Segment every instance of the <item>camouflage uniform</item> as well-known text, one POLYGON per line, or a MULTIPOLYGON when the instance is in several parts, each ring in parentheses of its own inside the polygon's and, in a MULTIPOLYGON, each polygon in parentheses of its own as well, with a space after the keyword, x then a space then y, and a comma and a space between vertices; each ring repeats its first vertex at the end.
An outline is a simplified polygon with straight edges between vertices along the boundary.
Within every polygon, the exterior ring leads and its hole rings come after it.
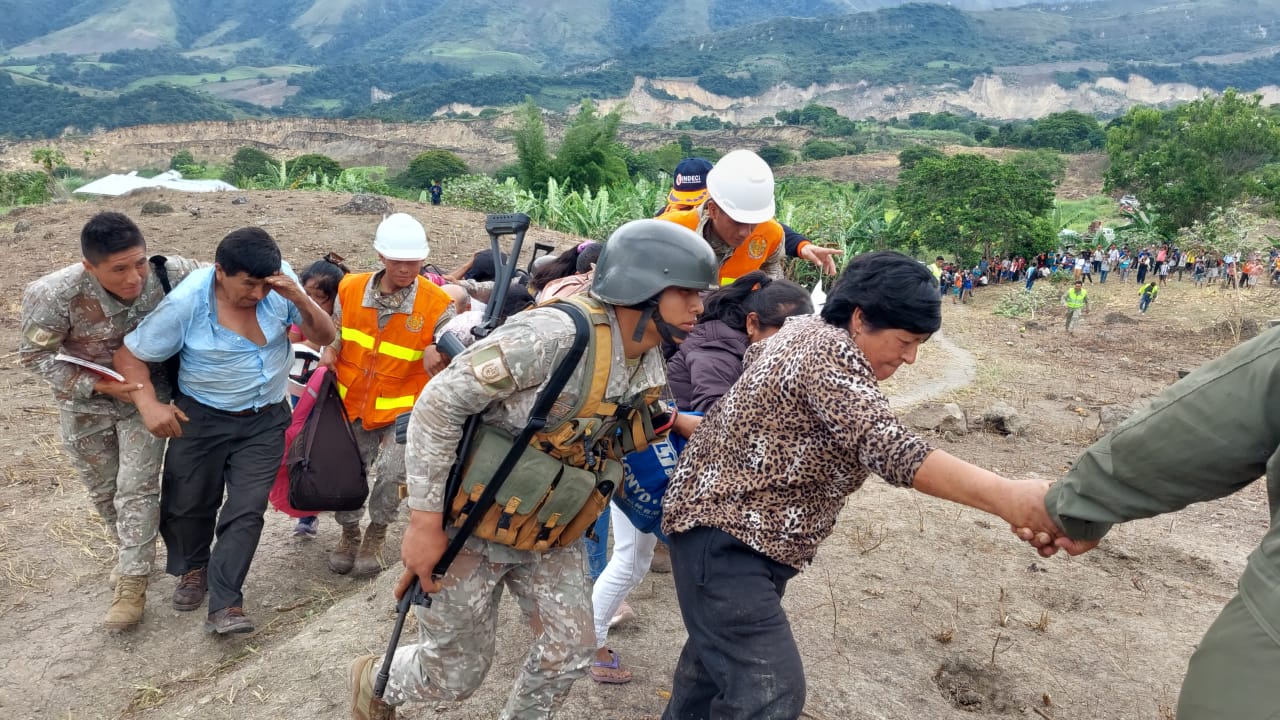
MULTIPOLYGON (((400 502, 399 486, 404 482, 405 469, 404 446, 395 442, 395 426, 391 425, 367 431, 358 418, 351 424, 366 470, 374 479, 367 503, 371 524, 389 525, 395 518, 400 502)), ((389 294, 380 293, 379 286, 383 273, 379 272, 371 276, 364 293, 363 306, 377 309, 379 327, 383 329, 395 314, 412 314, 416 298, 416 283, 389 294)), ((365 512, 361 510, 335 512, 335 520, 342 525, 352 525, 360 522, 365 512)), ((341 351, 342 310, 340 301, 335 297, 333 319, 340 332, 331 345, 336 353, 341 351)), ((437 320, 432 332, 434 337, 455 314, 454 307, 450 303, 437 320)))
MULTIPOLYGON (((158 514, 159 476, 165 443, 147 431, 133 405, 92 391, 99 375, 53 358, 58 351, 109 366, 124 337, 165 297, 161 284, 151 270, 139 297, 128 305, 106 292, 80 263, 41 277, 27 287, 23 299, 19 353, 22 364, 50 383, 59 406, 62 440, 100 516, 119 541, 121 575, 148 575, 154 559, 158 514)), ((166 266, 173 285, 199 264, 180 258, 170 258, 166 266)), ((168 400, 169 386, 161 365, 152 365, 153 380, 161 400, 168 400)))
MULTIPOLYGON (((497 603, 504 585, 511 590, 535 631, 534 643, 501 716, 510 720, 548 717, 561 705, 574 681, 587 672, 595 647, 591 605, 581 542, 543 552, 523 551, 471 537, 444 580, 446 587, 434 597, 430 608, 415 607, 421 635, 418 644, 397 650, 384 699, 389 703, 467 698, 481 683, 493 659, 497 603)), ((488 338, 478 341, 429 384, 416 402, 408 431, 406 460, 411 509, 442 512, 445 484, 466 417, 483 410, 485 422, 514 434, 524 427, 539 391, 575 339, 573 320, 558 310, 543 308, 518 313, 488 338)), ((605 395, 607 402, 632 402, 649 390, 666 384, 661 352, 653 348, 635 362, 625 361, 616 317, 609 307, 614 364, 605 395)), ((590 369, 584 356, 552 409, 548 428, 566 418, 590 384, 590 369)))

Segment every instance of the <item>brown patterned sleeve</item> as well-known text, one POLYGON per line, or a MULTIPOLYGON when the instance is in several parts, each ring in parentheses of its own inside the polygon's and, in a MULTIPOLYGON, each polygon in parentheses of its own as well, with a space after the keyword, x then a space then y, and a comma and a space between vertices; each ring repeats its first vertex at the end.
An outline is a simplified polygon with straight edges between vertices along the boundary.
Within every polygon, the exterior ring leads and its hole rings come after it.
POLYGON ((896 486, 910 487, 918 469, 932 449, 922 438, 902 425, 889 407, 888 399, 856 363, 848 362, 834 353, 820 355, 821 363, 808 369, 809 407, 826 427, 833 440, 842 450, 852 453, 859 464, 896 486))

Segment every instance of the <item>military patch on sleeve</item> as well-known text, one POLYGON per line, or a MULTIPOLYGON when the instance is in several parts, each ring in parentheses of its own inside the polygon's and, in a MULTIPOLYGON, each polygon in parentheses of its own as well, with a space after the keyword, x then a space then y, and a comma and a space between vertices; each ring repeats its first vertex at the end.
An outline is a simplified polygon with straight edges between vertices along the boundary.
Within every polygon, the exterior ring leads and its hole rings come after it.
POLYGON ((514 387, 514 380, 504 358, 501 348, 495 344, 479 350, 471 355, 470 360, 472 373, 481 384, 496 390, 508 390, 514 387))
POLYGON ((62 338, 59 334, 44 328, 37 325, 30 325, 27 329, 25 334, 27 339, 32 345, 42 348, 58 348, 61 344, 62 338))

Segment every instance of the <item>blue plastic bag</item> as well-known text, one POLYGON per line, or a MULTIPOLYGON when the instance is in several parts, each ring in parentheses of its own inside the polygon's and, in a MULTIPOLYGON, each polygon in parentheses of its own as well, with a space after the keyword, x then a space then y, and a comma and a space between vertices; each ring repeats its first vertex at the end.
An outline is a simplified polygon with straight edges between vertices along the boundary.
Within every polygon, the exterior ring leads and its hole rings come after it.
MULTIPOLYGON (((664 543, 668 540, 661 530, 662 510, 662 500, 680 454, 687 443, 686 439, 672 431, 666 438, 653 443, 644 451, 629 454, 623 458, 624 478, 622 487, 614 495, 613 501, 639 531, 657 535, 664 543)), ((701 413, 683 413, 690 415, 701 415, 701 413)))

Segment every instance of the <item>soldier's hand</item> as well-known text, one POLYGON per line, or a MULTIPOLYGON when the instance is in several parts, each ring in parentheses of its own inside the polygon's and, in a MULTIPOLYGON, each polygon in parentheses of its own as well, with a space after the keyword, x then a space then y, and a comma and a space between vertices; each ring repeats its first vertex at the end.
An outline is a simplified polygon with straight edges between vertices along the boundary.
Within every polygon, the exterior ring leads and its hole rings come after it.
POLYGON ((423 363, 425 369, 430 375, 434 376, 441 372, 449 363, 449 358, 439 351, 436 345, 432 344, 424 350, 423 363))
POLYGON ((165 404, 156 402, 145 404, 139 407, 139 412, 146 427, 155 436, 161 438, 174 438, 182 436, 181 423, 187 422, 189 418, 178 408, 173 403, 165 404))
POLYGON ((401 552, 406 574, 397 585, 397 600, 415 576, 417 576, 424 591, 429 594, 438 591, 439 585, 433 578, 434 569, 447 548, 449 540, 444 530, 442 513, 435 513, 413 510, 409 524, 403 536, 401 552))
POLYGON ((103 379, 95 382, 94 391, 96 393, 110 396, 120 401, 132 403, 132 393, 143 388, 143 384, 139 383, 120 382, 109 379, 103 379))

